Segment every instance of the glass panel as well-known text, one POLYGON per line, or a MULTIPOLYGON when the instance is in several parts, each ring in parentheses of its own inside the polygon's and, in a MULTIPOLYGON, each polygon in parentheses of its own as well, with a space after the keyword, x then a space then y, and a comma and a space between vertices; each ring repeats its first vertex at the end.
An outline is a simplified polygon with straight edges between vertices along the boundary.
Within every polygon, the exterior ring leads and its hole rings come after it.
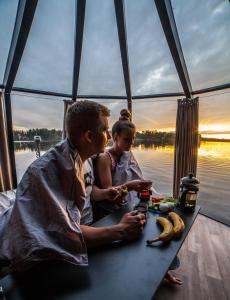
POLYGON ((63 123, 64 105, 62 99, 46 96, 23 94, 14 92, 11 97, 12 101, 12 107, 13 123, 15 146, 16 167, 18 180, 20 180, 27 167, 32 161, 36 159, 36 148, 33 140, 35 135, 41 136, 41 155, 53 145, 61 140, 62 128, 63 123))
POLYGON ((150 0, 135 1, 131 0, 125 0, 126 23, 127 27, 127 34, 129 57, 132 85, 132 95, 142 95, 173 92, 181 92, 182 90, 181 84, 165 38, 155 6, 154 1, 150 0))
POLYGON ((0 70, 0 83, 3 83, 3 81, 8 54, 10 46, 12 36, 13 32, 16 15, 17 10, 18 0, 0 0, 0 10, 1 14, 0 21, 0 70))
POLYGON ((72 90, 73 55, 74 51, 74 23, 75 7, 74 0, 67 1, 57 0, 51 0, 47 1, 38 1, 33 23, 19 68, 14 86, 33 89, 58 92, 71 94, 72 90))
POLYGON ((176 98, 159 98, 157 99, 145 99, 133 101, 133 121, 137 129, 141 133, 137 133, 136 142, 134 150, 134 154, 138 161, 143 172, 145 178, 152 180, 155 188, 160 194, 172 196, 173 182, 174 147, 175 127, 176 119, 177 103, 176 98), (147 130, 151 132, 142 132, 147 130))
POLYGON ((149 99, 133 100, 133 120, 136 125, 137 130, 150 130, 171 131, 175 131, 176 116, 177 106, 177 98, 155 98, 149 99))
POLYGON ((210 0, 202 1, 196 0, 190 1, 172 0, 173 9, 182 46, 187 66, 192 84, 194 90, 222 84, 230 82, 230 36, 229 32, 230 24, 230 8, 229 1, 225 0, 210 0))
POLYGON ((86 8, 85 23, 83 45, 82 51, 81 66, 79 81, 79 87, 78 94, 85 95, 125 95, 125 89, 124 80, 117 29, 114 4, 114 1, 102 0, 90 0, 86 2, 86 8))
POLYGON ((230 206, 230 201, 229 197, 230 193, 230 186, 229 184, 230 172, 230 104, 229 100, 230 90, 200 95, 200 132, 202 137, 199 151, 197 176, 200 181, 199 201, 202 213, 206 214, 213 218, 229 224, 230 206))

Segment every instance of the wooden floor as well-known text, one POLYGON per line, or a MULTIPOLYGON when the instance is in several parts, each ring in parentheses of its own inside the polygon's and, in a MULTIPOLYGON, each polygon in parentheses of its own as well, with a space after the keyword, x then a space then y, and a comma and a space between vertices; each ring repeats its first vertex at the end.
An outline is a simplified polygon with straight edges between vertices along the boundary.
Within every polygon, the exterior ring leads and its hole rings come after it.
POLYGON ((199 214, 178 255, 180 259, 181 265, 174 273, 174 274, 179 276, 183 281, 183 285, 179 286, 171 285, 164 280, 155 295, 154 300, 204 300, 208 299, 213 300, 230 300, 230 227, 227 226, 199 214))

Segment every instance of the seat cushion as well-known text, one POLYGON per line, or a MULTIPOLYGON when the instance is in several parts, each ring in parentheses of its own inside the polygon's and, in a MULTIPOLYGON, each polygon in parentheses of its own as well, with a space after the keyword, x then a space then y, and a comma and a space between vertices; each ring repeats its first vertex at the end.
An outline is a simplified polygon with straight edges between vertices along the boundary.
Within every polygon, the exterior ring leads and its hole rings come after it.
POLYGON ((14 190, 12 190, 10 191, 1 192, 0 195, 0 214, 4 213, 2 212, 4 211, 11 206, 12 206, 15 200, 16 195, 16 191, 14 190))

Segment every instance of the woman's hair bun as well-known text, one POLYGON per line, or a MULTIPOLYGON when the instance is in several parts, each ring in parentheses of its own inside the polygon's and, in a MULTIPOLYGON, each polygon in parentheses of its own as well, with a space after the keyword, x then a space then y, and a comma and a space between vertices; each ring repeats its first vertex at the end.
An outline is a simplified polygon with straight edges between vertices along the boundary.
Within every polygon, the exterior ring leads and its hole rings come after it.
POLYGON ((126 109, 122 109, 120 112, 119 122, 120 121, 130 121, 131 119, 131 115, 130 111, 126 109))

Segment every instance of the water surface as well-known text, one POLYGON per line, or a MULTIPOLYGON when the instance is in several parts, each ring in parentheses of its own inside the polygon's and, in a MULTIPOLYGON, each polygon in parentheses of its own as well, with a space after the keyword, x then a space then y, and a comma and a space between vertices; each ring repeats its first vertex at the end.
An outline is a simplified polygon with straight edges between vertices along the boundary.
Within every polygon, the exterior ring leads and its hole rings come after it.
MULTIPOLYGON (((230 222, 230 142, 207 142, 209 141, 201 143, 198 153, 198 162, 197 177, 200 181, 199 202, 202 207, 202 212, 229 224, 230 222)), ((145 178, 153 180, 155 189, 164 195, 172 195, 173 177, 173 171, 174 147, 171 145, 152 145, 140 144, 133 148, 133 152, 141 167, 145 178)), ((34 149, 26 147, 23 149, 16 150, 16 162, 18 179, 20 180, 27 166, 36 158, 34 149)), ((48 144, 43 146, 41 153, 42 154, 52 145, 48 144)))

